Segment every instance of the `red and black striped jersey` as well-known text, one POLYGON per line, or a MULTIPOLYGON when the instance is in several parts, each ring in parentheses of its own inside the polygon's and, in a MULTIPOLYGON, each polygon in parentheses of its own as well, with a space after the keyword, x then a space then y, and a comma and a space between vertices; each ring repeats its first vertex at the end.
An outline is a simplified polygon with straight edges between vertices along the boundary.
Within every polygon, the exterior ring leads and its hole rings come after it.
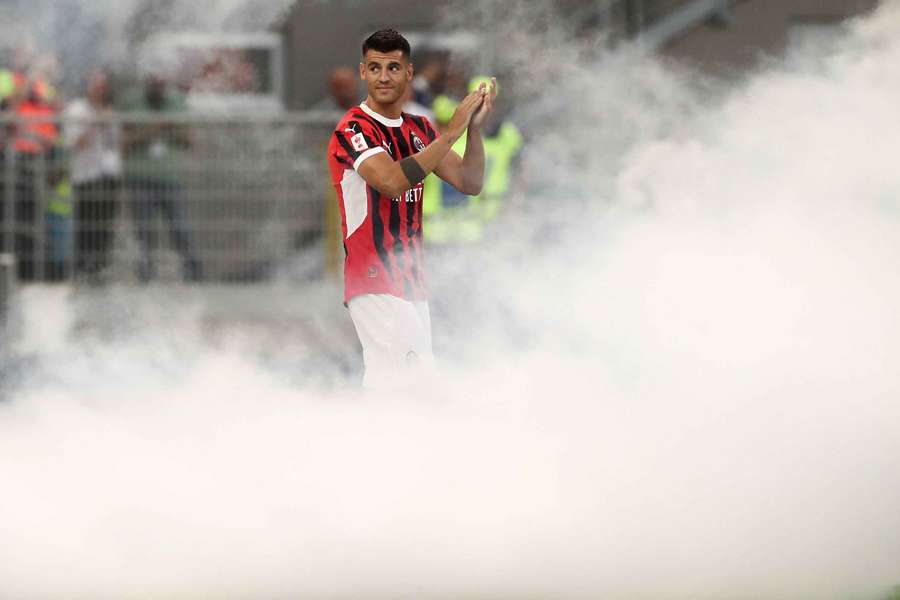
POLYGON ((410 300, 423 300, 427 298, 424 268, 422 218, 422 202, 423 184, 419 183, 400 197, 390 199, 366 183, 357 172, 358 167, 371 156, 384 151, 396 162, 422 150, 439 136, 425 117, 402 113, 400 118, 392 119, 379 114, 363 103, 347 112, 336 127, 328 147, 328 162, 340 207, 345 254, 345 303, 356 295, 371 293, 388 294, 410 300))

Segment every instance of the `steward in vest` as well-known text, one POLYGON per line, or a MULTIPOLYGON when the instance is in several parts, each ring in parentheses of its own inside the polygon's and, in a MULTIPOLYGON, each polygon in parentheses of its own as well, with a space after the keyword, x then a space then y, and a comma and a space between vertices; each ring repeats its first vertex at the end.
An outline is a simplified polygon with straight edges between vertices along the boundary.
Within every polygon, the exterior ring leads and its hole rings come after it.
POLYGON ((17 231, 14 237, 14 243, 19 279, 29 281, 40 275, 39 267, 36 261, 40 237, 37 232, 44 226, 44 216, 40 207, 47 197, 40 195, 46 190, 48 181, 48 170, 53 166, 59 135, 56 110, 47 97, 49 87, 39 79, 29 80, 22 92, 13 97, 11 108, 16 118, 12 133, 11 145, 15 151, 14 182, 5 184, 14 188, 14 205, 13 210, 17 231))
POLYGON ((8 110, 12 107, 16 100, 22 93, 27 81, 26 76, 20 72, 7 69, 0 69, 0 107, 3 110, 8 110))
MULTIPOLYGON (((486 226, 500 213, 504 199, 510 188, 512 163, 522 147, 523 141, 521 134, 512 123, 503 122, 497 127, 487 127, 483 133, 485 160, 484 182, 481 193, 477 196, 465 196, 432 174, 426 178, 423 196, 423 211, 425 218, 424 237, 428 243, 437 245, 476 243, 484 238, 486 226)), ((447 121, 447 114, 452 115, 456 103, 444 96, 439 96, 432 107, 439 125, 447 121)), ((464 135, 451 148, 461 156, 465 151, 466 139, 464 135)), ((489 79, 476 76, 469 84, 469 91, 478 89, 479 85, 489 79)))
POLYGON ((54 106, 47 100, 48 86, 39 80, 29 85, 27 94, 15 108, 17 119, 16 131, 14 141, 14 148, 19 154, 37 155, 46 153, 53 149, 59 139, 59 130, 56 120, 57 113, 54 106))
POLYGON ((73 255, 73 196, 71 183, 61 166, 56 166, 51 170, 49 196, 45 209, 45 219, 47 234, 47 270, 44 277, 51 281, 58 281, 64 279, 70 267, 73 255))

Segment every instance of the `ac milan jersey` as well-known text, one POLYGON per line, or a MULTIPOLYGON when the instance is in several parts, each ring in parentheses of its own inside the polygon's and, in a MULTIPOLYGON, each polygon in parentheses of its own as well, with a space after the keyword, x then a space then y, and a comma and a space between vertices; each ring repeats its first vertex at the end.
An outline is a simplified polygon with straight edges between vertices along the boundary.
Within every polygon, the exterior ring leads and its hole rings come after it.
POLYGON ((349 110, 337 125, 328 148, 328 162, 340 207, 345 254, 345 303, 358 294, 388 294, 409 300, 423 300, 427 298, 424 276, 422 232, 422 197, 423 183, 419 183, 399 197, 393 198, 383 195, 364 181, 356 171, 365 160, 378 153, 386 152, 395 162, 421 151, 438 136, 426 117, 402 113, 400 118, 392 119, 377 113, 364 103, 349 110))

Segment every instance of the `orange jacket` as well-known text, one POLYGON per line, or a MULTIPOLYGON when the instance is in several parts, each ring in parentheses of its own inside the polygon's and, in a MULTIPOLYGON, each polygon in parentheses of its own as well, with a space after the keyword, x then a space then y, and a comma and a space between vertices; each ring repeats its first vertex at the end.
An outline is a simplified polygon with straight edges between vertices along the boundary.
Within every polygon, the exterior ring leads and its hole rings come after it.
POLYGON ((55 121, 55 110, 50 106, 42 102, 35 102, 27 98, 16 107, 16 114, 19 118, 14 141, 14 147, 17 152, 31 154, 39 154, 49 150, 55 143, 58 137, 59 130, 55 121))

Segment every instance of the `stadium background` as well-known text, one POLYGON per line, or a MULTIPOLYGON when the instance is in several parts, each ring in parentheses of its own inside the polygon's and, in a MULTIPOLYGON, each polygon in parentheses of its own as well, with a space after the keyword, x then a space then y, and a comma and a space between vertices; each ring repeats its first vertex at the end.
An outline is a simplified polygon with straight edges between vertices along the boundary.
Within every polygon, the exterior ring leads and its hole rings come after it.
MULTIPOLYGON (((165 2, 137 2, 126 11, 120 39, 109 47, 124 46, 123 56, 95 56, 99 50, 83 51, 84 39, 75 36, 72 41, 52 39, 65 15, 98 28, 97 15, 72 3, 64 11, 8 2, 5 40, 7 63, 13 63, 17 49, 27 47, 33 63, 51 58, 53 83, 65 99, 83 95, 83 81, 90 69, 111 66, 118 92, 139 87, 145 74, 160 70, 190 94, 191 114, 161 117, 189 124, 196 137, 190 164, 183 164, 188 222, 210 281, 270 280, 300 260, 305 271, 316 273, 315 263, 333 274, 339 267, 339 240, 335 239, 334 215, 319 154, 335 114, 315 112, 315 104, 328 96, 328 77, 333 68, 356 65, 356 40, 386 17, 413 40, 418 64, 440 59, 467 77, 482 72, 510 72, 510 54, 497 53, 517 32, 489 26, 497 21, 498 3, 455 3, 444 5, 391 1, 382 3, 336 2, 298 4, 258 11, 271 17, 248 17, 249 9, 234 10, 216 32, 200 21, 195 28, 175 24, 177 10, 165 2), (254 89, 206 92, 196 80, 211 76, 186 63, 213 62, 216 53, 239 53, 255 72, 254 89), (23 29, 14 24, 21 18, 27 23, 23 29)), ((810 38, 834 35, 844 20, 872 9, 874 1, 786 2, 636 1, 520 3, 519 10, 530 10, 565 27, 578 47, 610 49, 634 39, 645 50, 719 78, 736 79, 810 38)), ((18 177, 13 153, 4 162, 5 252, 13 254, 15 231, 31 240, 35 273, 24 273, 28 279, 45 280, 50 242, 46 224, 33 216, 23 222, 13 215, 17 186, 35 188, 36 214, 46 213, 53 193, 48 179, 68 163, 63 147, 52 155, 38 157, 37 173, 18 177)), ((127 218, 122 217, 118 265, 136 260, 127 218)), ((506 80, 504 112, 509 112, 517 95, 515 76, 506 80)), ((10 128, 17 117, 8 110, 2 117, 10 128)), ((120 117, 137 125, 145 115, 120 117)), ((15 153, 12 134, 5 151, 15 153)), ((65 257, 63 271, 72 275, 65 257)))

